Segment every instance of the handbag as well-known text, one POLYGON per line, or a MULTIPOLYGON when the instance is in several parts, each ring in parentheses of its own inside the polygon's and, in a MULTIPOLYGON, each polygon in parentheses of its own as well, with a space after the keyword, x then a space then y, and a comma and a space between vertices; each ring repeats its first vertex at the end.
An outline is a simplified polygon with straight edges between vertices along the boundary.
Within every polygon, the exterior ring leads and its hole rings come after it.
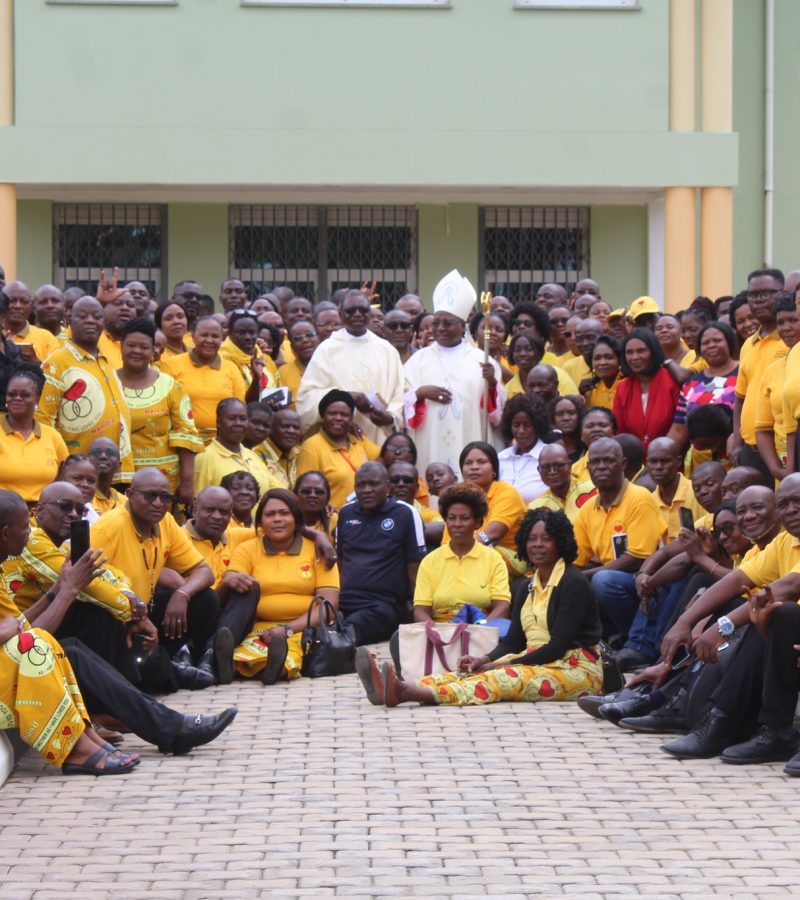
POLYGON ((404 679, 415 680, 426 675, 457 671, 458 658, 465 655, 484 656, 496 647, 499 641, 497 629, 492 627, 449 622, 438 623, 430 621, 401 625, 399 629, 399 658, 404 679))
POLYGON ((333 676, 355 672, 355 653, 356 647, 354 635, 345 630, 342 616, 329 601, 316 595, 309 604, 306 627, 302 631, 301 643, 303 652, 301 671, 302 676, 314 678, 333 676), (320 625, 312 625, 311 620, 315 608, 319 608, 320 625))

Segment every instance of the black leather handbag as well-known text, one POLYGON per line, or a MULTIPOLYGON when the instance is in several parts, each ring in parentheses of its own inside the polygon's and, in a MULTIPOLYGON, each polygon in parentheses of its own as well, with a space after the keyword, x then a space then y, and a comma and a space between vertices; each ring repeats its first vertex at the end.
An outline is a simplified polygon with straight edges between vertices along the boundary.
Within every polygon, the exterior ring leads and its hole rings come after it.
POLYGON ((355 672, 355 654, 356 646, 354 636, 345 629, 341 615, 327 599, 317 596, 312 599, 308 609, 307 624, 302 633, 303 660, 301 670, 302 676, 314 678, 341 675, 355 672), (311 621, 315 608, 320 608, 320 625, 311 625, 311 621))

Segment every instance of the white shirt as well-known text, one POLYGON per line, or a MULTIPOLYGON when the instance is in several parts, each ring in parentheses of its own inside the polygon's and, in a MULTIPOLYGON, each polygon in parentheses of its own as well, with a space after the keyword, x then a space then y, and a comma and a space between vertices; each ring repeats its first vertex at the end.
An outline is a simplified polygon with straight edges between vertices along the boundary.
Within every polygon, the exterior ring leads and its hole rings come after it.
POLYGON ((538 468, 540 455, 545 445, 540 439, 527 453, 518 453, 515 445, 500 451, 498 455, 500 466, 499 479, 515 487, 522 497, 526 505, 544 493, 547 489, 546 485, 542 482, 538 468))

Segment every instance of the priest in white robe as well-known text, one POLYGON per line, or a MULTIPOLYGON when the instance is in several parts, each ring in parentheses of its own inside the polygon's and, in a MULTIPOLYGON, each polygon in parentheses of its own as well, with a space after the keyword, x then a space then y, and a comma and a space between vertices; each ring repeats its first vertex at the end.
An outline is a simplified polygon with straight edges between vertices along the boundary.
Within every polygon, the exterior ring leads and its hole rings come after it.
POLYGON ((318 404, 324 395, 335 388, 350 392, 356 406, 354 421, 369 439, 380 446, 393 431, 402 427, 404 384, 402 364, 397 350, 390 344, 367 329, 370 301, 360 290, 351 290, 345 295, 340 312, 344 326, 317 347, 302 376, 296 399, 296 409, 300 416, 303 431, 307 433, 319 423, 318 404))
POLYGON ((417 467, 422 473, 431 462, 447 463, 455 471, 459 471, 458 461, 461 450, 469 442, 482 439, 485 387, 489 384, 489 442, 501 448, 505 445, 496 429, 501 418, 504 395, 499 365, 492 360, 485 364, 483 351, 464 340, 465 326, 477 298, 475 288, 456 269, 440 280, 433 294, 434 318, 434 343, 416 352, 405 364, 405 415, 410 434, 417 446, 417 467))

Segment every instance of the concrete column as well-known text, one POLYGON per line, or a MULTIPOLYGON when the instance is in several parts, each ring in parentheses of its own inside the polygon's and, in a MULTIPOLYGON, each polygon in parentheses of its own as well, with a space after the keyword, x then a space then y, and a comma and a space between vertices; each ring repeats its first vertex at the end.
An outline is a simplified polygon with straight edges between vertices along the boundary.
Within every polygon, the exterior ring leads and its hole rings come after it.
POLYGON ((733 192, 731 188, 723 187, 701 189, 701 294, 714 299, 719 296, 732 294, 733 252, 733 192))
MULTIPOLYGON (((13 0, 0 0, 0 126, 8 126, 13 124, 14 116, 14 83, 13 0)), ((17 275, 17 239, 16 184, 0 184, 0 265, 4 265, 7 281, 15 279, 17 275)))
POLYGON ((695 0, 670 0, 669 66, 669 128, 673 131, 694 131, 696 123, 695 101, 696 93, 696 27, 695 0))
POLYGON ((12 184, 0 184, 0 264, 4 267, 7 281, 11 281, 17 278, 17 197, 16 186, 12 184))
POLYGON ((664 190, 664 309, 671 313, 687 307, 694 298, 696 289, 696 224, 695 189, 688 187, 675 187, 664 190))

